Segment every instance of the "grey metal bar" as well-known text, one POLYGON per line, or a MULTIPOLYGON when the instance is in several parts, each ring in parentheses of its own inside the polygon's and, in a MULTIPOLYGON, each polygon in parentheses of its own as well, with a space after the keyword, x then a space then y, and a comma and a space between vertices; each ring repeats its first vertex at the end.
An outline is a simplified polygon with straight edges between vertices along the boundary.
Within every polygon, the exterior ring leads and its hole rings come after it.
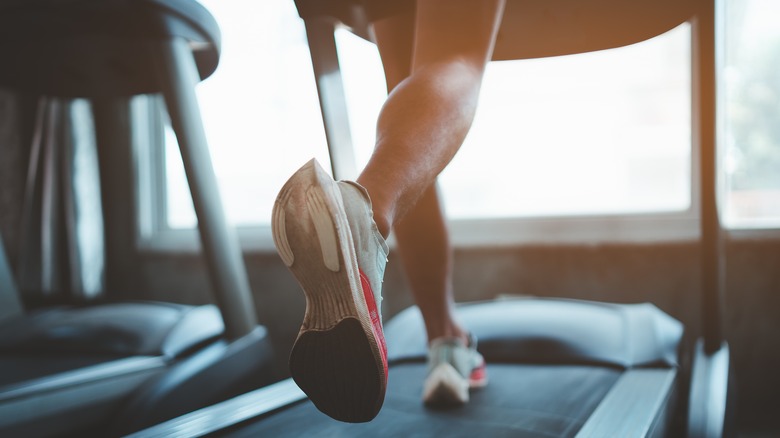
POLYGON ((315 18, 306 18, 305 23, 307 36, 315 77, 333 174, 334 179, 353 179, 357 177, 356 163, 352 141, 342 76, 340 70, 335 39, 335 19, 328 17, 319 17, 315 18))
POLYGON ((58 165, 59 169, 59 189, 61 205, 61 226, 63 237, 61 253, 63 257, 61 270, 63 278, 62 285, 64 291, 72 296, 83 298, 84 293, 80 252, 77 227, 78 210, 76 205, 77 201, 74 165, 77 144, 79 140, 73 120, 73 100, 62 102, 60 121, 62 125, 61 148, 58 165))
POLYGON ((133 199, 137 190, 133 166, 127 163, 134 163, 133 146, 132 123, 129 112, 130 97, 107 97, 92 100, 91 105, 97 151, 100 200, 103 223, 104 267, 104 288, 114 297, 127 297, 132 296, 135 281, 138 275, 138 254, 130 249, 135 248, 138 210, 135 202, 127 202, 133 199))
POLYGON ((50 108, 44 134, 42 156, 43 161, 41 169, 42 173, 41 218, 40 230, 41 240, 41 279, 41 294, 50 296, 60 284, 60 253, 61 249, 59 221, 61 220, 60 207, 62 200, 58 190, 58 170, 57 165, 62 152, 57 144, 60 137, 62 103, 52 98, 49 102, 50 108))
POLYGON ((184 39, 176 38, 159 44, 158 70, 168 111, 177 137, 197 217, 201 240, 210 272, 216 300, 222 313, 228 339, 236 339, 250 332, 257 324, 248 278, 235 231, 228 226, 210 157, 207 142, 195 93, 195 87, 200 78, 190 47, 184 39))
POLYGON ((727 436, 727 416, 729 396, 729 379, 730 357, 728 345, 724 343, 722 348, 712 355, 704 351, 704 342, 700 339, 695 346, 689 401, 688 428, 688 438, 716 438, 727 436))
POLYGON ((128 437, 138 438, 186 437, 190 438, 203 436, 220 431, 240 423, 260 416, 304 399, 307 397, 290 378, 271 385, 199 410, 132 434, 128 437))
POLYGON ((32 289, 40 290, 41 269, 40 262, 42 258, 41 247, 41 220, 42 178, 42 166, 44 142, 44 127, 50 116, 50 108, 47 97, 39 97, 37 104, 27 170, 22 208, 17 267, 17 286, 19 290, 32 289))
POLYGON ((14 400, 22 400, 35 396, 50 394, 54 391, 63 391, 83 385, 93 384, 102 381, 109 381, 118 377, 164 369, 166 365, 164 358, 155 356, 132 356, 99 364, 46 376, 36 378, 16 384, 11 384, 3 387, 3 391, 0 395, 0 400, 4 403, 14 400))
POLYGON ((577 438, 610 436, 628 438, 653 436, 656 432, 655 428, 662 425, 655 424, 659 418, 663 418, 663 409, 667 406, 668 400, 673 392, 673 385, 677 375, 677 369, 639 369, 627 370, 618 380, 583 426, 576 436, 577 438))

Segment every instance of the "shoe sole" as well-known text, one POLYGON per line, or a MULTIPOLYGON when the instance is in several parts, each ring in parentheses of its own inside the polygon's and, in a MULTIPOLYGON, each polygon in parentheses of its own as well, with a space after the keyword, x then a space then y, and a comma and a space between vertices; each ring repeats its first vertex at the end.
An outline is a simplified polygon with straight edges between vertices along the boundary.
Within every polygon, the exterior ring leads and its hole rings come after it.
POLYGON ((295 173, 281 190, 274 206, 272 224, 273 238, 282 259, 302 287, 306 300, 306 309, 302 326, 292 350, 289 361, 290 372, 295 382, 309 397, 319 410, 337 420, 349 422, 367 422, 375 417, 383 403, 387 379, 384 361, 372 324, 362 286, 351 234, 342 205, 340 192, 335 182, 312 160, 295 173))

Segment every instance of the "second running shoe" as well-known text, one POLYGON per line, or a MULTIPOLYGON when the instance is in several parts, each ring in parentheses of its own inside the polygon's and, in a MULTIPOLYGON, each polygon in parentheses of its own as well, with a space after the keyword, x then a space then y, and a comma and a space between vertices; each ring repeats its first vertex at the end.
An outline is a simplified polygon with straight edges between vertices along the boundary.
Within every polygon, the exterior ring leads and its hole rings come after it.
POLYGON ((381 319, 381 287, 389 249, 374 223, 371 203, 366 190, 355 182, 335 181, 313 159, 297 171, 282 188, 276 200, 272 215, 272 233, 279 255, 300 284, 306 297, 306 308, 303 322, 289 359, 290 372, 294 380, 320 411, 337 420, 348 422, 368 422, 377 415, 383 403, 387 384, 387 354, 381 319))
POLYGON ((484 358, 477 350, 477 341, 474 335, 470 333, 467 345, 457 338, 441 338, 435 339, 430 343, 428 357, 428 373, 423 388, 423 402, 430 406, 446 406, 463 405, 469 401, 469 390, 483 387, 487 385, 487 376, 484 358))

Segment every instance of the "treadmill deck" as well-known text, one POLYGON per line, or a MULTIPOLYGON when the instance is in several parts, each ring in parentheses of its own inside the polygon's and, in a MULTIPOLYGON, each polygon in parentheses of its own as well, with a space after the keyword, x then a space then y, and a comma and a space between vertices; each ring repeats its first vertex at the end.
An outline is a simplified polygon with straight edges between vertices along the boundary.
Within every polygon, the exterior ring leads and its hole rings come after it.
POLYGON ((574 437, 623 372, 621 370, 599 366, 488 364, 489 386, 471 392, 471 402, 464 407, 445 409, 426 408, 421 401, 422 384, 426 373, 426 365, 421 363, 396 364, 390 368, 388 390, 383 409, 371 423, 352 424, 335 421, 318 411, 311 402, 305 401, 219 432, 219 436, 240 437, 276 436, 363 437, 466 436, 561 437, 574 437))

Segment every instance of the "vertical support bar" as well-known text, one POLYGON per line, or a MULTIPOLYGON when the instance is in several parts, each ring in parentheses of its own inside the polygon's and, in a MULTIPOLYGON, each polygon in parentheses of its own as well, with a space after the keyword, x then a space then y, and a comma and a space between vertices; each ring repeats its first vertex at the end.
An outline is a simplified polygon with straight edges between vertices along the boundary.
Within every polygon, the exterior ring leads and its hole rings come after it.
POLYGON ((694 119, 694 140, 699 147, 700 157, 700 170, 701 280, 702 316, 704 343, 704 349, 708 354, 719 350, 724 339, 722 324, 723 294, 721 276, 721 231, 717 204, 718 192, 718 166, 716 140, 716 85, 715 40, 715 13, 714 0, 700 0, 699 12, 693 23, 693 35, 692 60, 694 103, 693 113, 694 119))
POLYGON ((19 253, 17 267, 17 286, 20 291, 27 290, 41 291, 41 264, 42 256, 41 231, 43 173, 42 166, 44 143, 44 132, 47 121, 50 117, 51 108, 46 97, 39 97, 34 122, 22 206, 19 245, 19 253))
POLYGON ((96 145, 100 199, 103 225, 104 265, 104 287, 112 299, 121 299, 127 297, 133 297, 137 290, 139 262, 135 249, 136 243, 136 225, 138 210, 133 200, 137 189, 134 175, 133 138, 131 120, 129 111, 131 97, 106 97, 92 100, 91 110, 94 121, 94 130, 96 145))
POLYGON ((62 126, 60 140, 59 171, 59 191, 61 199, 60 226, 62 230, 62 259, 61 263, 63 280, 60 293, 67 293, 71 298, 84 299, 83 288, 80 249, 78 240, 77 219, 78 213, 76 203, 76 184, 74 167, 76 159, 76 144, 77 140, 76 129, 73 123, 73 100, 68 100, 61 103, 60 122, 62 126))
POLYGON ((50 107, 49 118, 45 123, 42 156, 41 226, 40 230, 41 238, 41 297, 50 296, 55 293, 61 283, 61 238, 60 227, 62 198, 58 190, 59 158, 62 153, 57 143, 61 137, 61 121, 62 103, 52 98, 49 102, 50 107))
POLYGON ((331 162, 334 179, 355 179, 357 175, 356 163, 352 141, 342 76, 340 70, 335 39, 335 22, 326 16, 319 18, 306 18, 305 23, 308 43, 312 61, 331 162))
POLYGON ((252 331, 256 325, 255 311, 245 266, 235 232, 227 224, 209 152, 195 91, 195 87, 200 79, 193 55, 186 41, 179 37, 160 43, 158 71, 172 125, 177 137, 197 217, 201 240, 211 275, 216 301, 221 310, 225 326, 225 334, 230 339, 235 339, 252 331))
POLYGON ((65 126, 70 127, 68 136, 71 146, 70 163, 72 175, 70 179, 72 219, 72 242, 75 250, 71 263, 72 274, 71 279, 73 291, 81 298, 90 299, 104 293, 105 253, 105 229, 102 212, 103 210, 94 120, 89 102, 81 98, 70 102, 65 126))
POLYGON ((0 236, 0 322, 6 318, 22 316, 23 309, 16 284, 13 276, 9 261, 6 255, 3 243, 2 236, 0 236))

